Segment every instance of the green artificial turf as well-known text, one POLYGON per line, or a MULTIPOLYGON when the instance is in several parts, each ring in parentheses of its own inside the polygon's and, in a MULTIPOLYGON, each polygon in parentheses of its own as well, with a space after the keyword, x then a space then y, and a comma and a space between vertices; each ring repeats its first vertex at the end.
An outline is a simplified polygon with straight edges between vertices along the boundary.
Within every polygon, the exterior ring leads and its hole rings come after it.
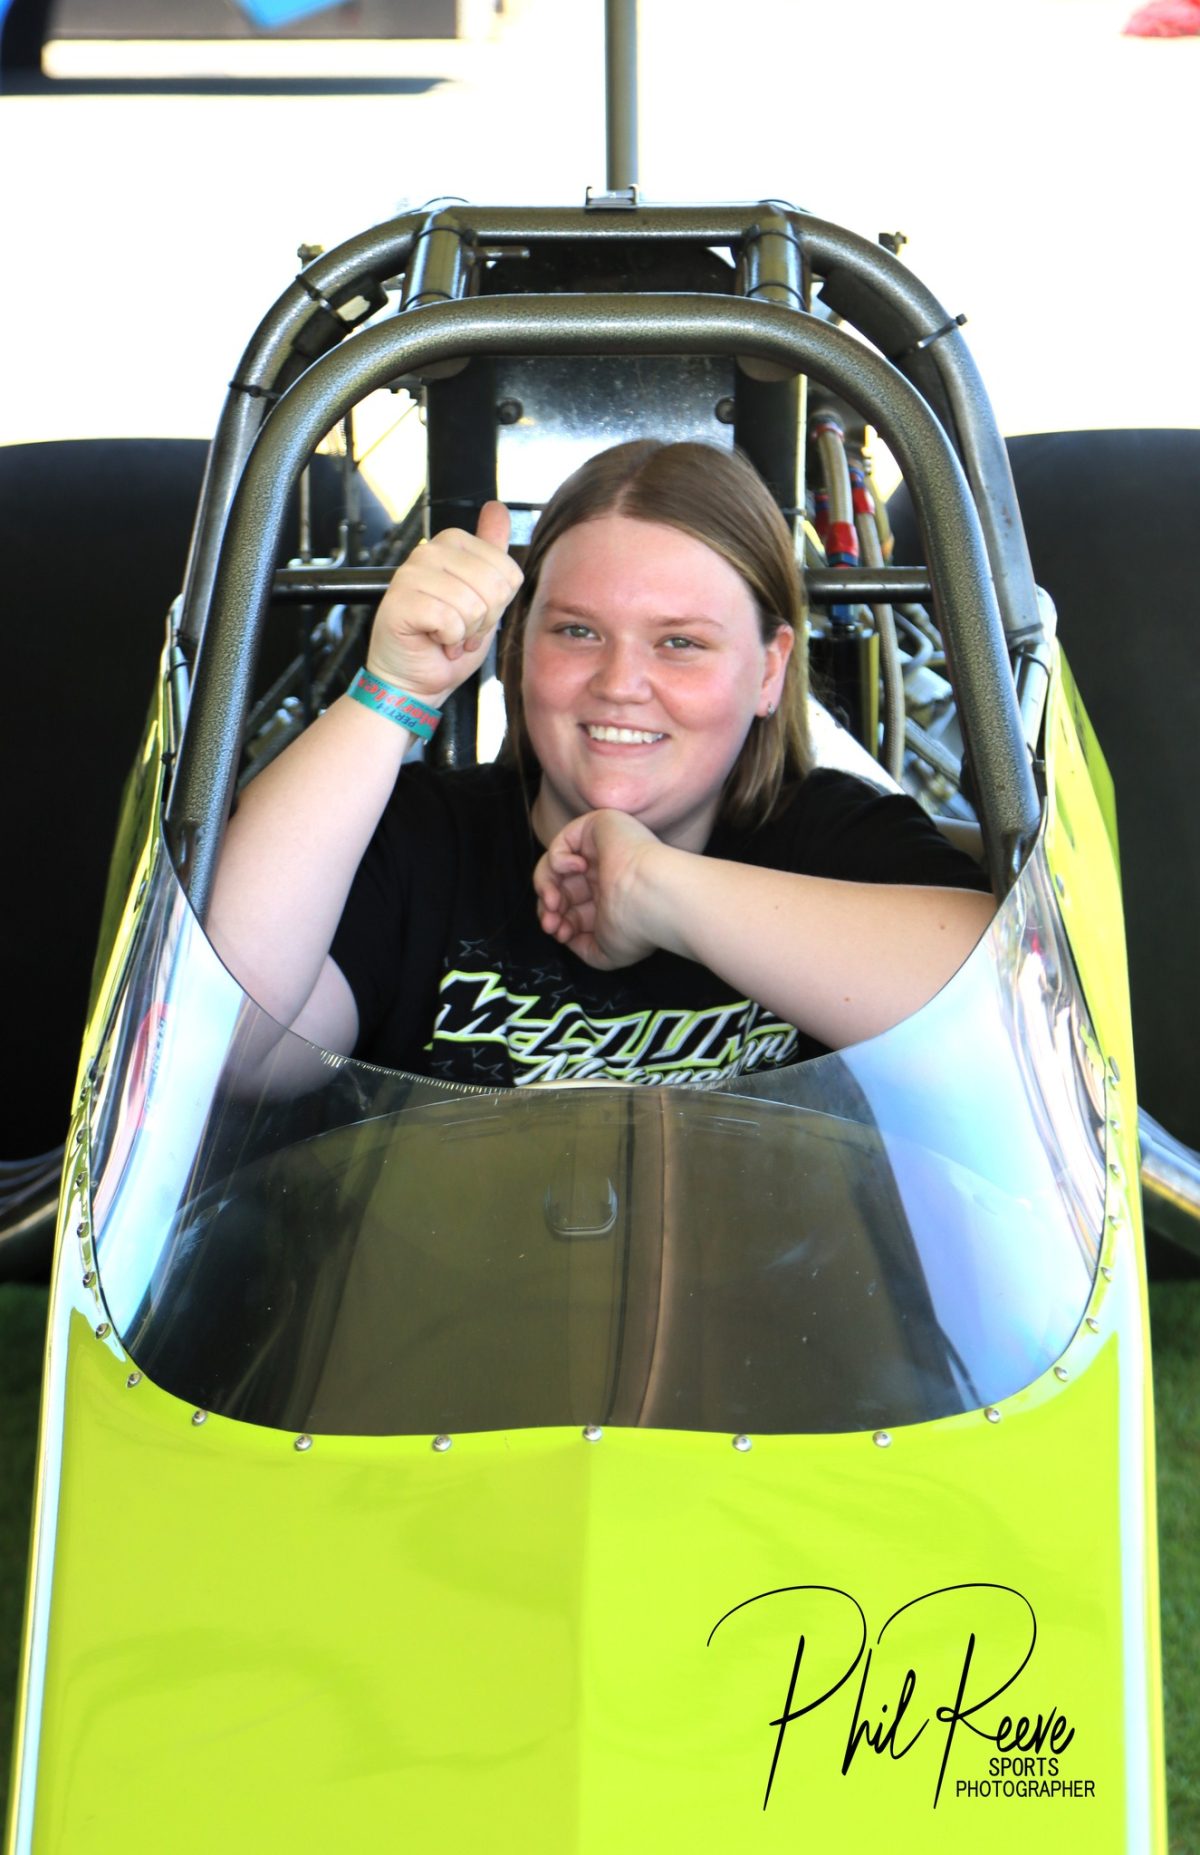
MULTIPOLYGON (((1200 1498, 1200 1281, 1160 1281, 1151 1288, 1151 1305, 1156 1399, 1166 1735, 1171 1855, 1200 1855, 1200 1672, 1194 1648, 1200 1635, 1200 1560, 1194 1547, 1200 1498)), ((0 1285, 0 1813, 8 1790, 7 1750, 10 1740, 24 1588, 46 1290, 22 1285, 0 1285)))
POLYGON ((1200 1516, 1200 1281, 1160 1281, 1152 1285, 1150 1299, 1155 1385, 1169 1836, 1170 1855, 1200 1855, 1200 1670, 1195 1647, 1200 1633, 1200 1562, 1196 1550, 1197 1521, 1200 1516))

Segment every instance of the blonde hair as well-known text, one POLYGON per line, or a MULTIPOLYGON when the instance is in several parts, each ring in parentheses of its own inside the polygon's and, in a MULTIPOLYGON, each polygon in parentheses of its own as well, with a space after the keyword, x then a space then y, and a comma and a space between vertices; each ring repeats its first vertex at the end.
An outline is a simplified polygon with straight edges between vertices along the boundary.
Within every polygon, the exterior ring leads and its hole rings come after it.
POLYGON ((725 783, 718 816, 741 826, 758 827, 771 816, 786 780, 802 777, 812 765, 807 723, 807 658, 804 605, 791 534, 764 483, 744 456, 698 442, 668 443, 649 439, 620 443, 588 461, 560 486, 541 514, 527 553, 524 582, 505 619, 498 665, 506 699, 508 730, 503 753, 530 780, 540 771, 528 732, 522 692, 522 658, 526 623, 546 555, 560 536, 580 524, 612 513, 669 526, 705 544, 736 570, 755 602, 763 643, 769 643, 785 623, 796 633, 777 710, 754 721, 725 783))

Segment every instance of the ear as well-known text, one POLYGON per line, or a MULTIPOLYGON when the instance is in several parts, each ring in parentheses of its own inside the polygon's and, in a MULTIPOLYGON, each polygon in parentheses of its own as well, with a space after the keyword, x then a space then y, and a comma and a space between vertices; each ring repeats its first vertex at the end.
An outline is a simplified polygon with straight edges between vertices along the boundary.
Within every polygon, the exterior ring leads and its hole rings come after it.
POLYGON ((779 707, 788 663, 795 643, 794 627, 783 623, 765 648, 765 660, 764 673, 756 712, 759 717, 765 717, 779 707))

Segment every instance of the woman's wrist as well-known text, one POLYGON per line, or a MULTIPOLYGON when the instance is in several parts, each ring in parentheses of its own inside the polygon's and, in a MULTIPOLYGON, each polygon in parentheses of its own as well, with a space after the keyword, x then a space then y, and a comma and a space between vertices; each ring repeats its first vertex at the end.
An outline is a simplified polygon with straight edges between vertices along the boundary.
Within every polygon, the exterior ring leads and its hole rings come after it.
POLYGON ((635 879, 637 917, 647 935, 662 950, 687 958, 695 958, 688 933, 688 876, 698 859, 694 853, 671 846, 656 839, 645 847, 637 861, 635 879))
POLYGON ((359 705, 380 715, 426 742, 431 739, 440 721, 443 706, 452 692, 448 690, 427 694, 413 688, 411 682, 380 671, 369 661, 356 673, 347 691, 348 696, 359 705))

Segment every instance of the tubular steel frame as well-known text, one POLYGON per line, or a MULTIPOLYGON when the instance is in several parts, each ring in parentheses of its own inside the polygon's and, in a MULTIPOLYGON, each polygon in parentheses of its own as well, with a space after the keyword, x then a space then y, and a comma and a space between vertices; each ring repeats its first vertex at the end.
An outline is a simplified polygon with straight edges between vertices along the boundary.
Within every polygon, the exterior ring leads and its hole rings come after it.
MULTIPOLYGON (((276 552, 288 496, 315 445, 361 396, 436 363, 472 354, 719 353, 751 356, 816 378, 858 406, 882 433, 908 481, 926 544, 935 598, 979 795, 980 818, 993 878, 1004 893, 1035 836, 1040 812, 988 559, 972 497, 947 434, 926 401, 889 361, 819 318, 773 303, 712 295, 614 296, 530 295, 432 302, 373 326, 317 359, 274 404, 266 420, 247 421, 238 386, 231 392, 230 421, 217 435, 193 557, 215 571, 191 703, 168 810, 169 841, 192 906, 203 919, 232 793, 256 650, 271 592, 276 552), (238 467, 252 422, 261 426, 252 454, 238 467)), ((238 382, 257 406, 287 356, 286 326, 295 332, 307 320, 293 288, 258 333, 238 382)), ((549 222, 550 232, 577 238, 612 223, 608 214, 502 215, 472 214, 476 239, 536 235, 535 221, 549 222)), ((678 236, 727 243, 733 215, 666 209, 678 236)), ((335 252, 318 280, 306 273, 305 300, 312 306, 317 287, 328 314, 331 288, 344 296, 347 262, 335 252)), ((400 253, 381 233, 374 235, 385 272, 400 253)), ((197 599, 199 573, 189 576, 189 593, 197 599)), ((406 221, 405 239, 423 222, 406 221)))

